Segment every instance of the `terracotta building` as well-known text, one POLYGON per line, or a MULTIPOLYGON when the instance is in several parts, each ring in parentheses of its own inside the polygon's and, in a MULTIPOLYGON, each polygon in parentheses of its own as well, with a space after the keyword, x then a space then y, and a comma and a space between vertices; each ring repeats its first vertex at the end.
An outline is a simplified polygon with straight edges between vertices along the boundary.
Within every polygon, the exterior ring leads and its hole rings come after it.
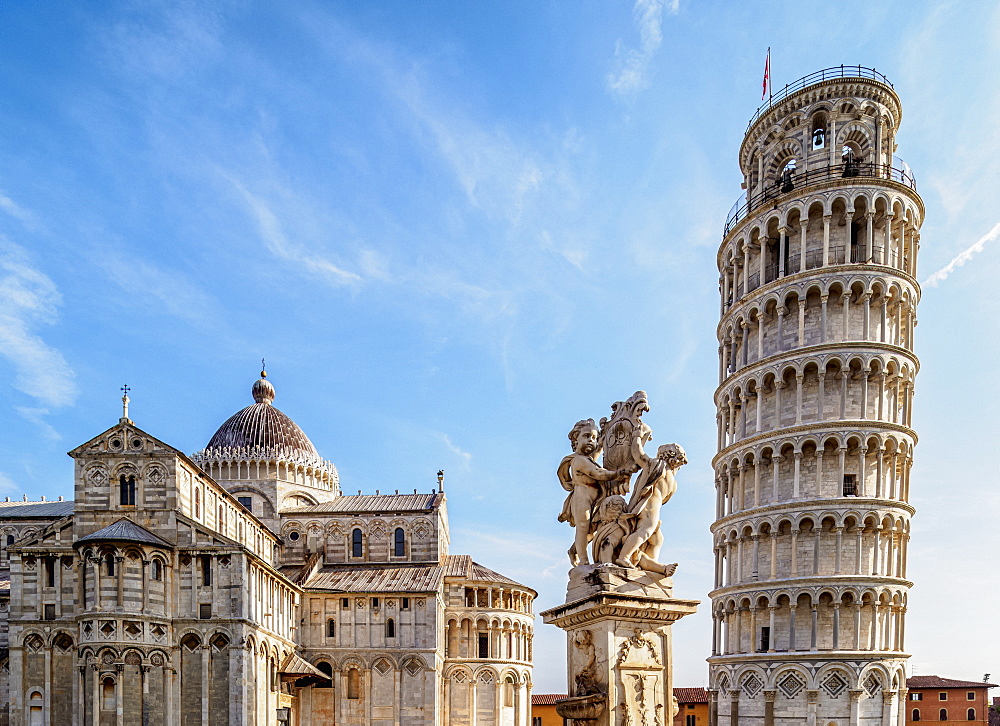
POLYGON ((343 496, 335 465, 321 458, 304 431, 273 405, 274 387, 263 377, 253 385, 254 402, 224 422, 203 451, 190 457, 135 426, 126 407, 118 423, 73 450, 75 501, 0 502, 0 726, 126 726, 154 724, 294 725, 526 724, 529 717, 534 591, 461 555, 451 555, 444 491, 343 496))
POLYGON ((703 688, 675 688, 674 693, 678 707, 678 712, 674 719, 674 726, 709 726, 709 695, 707 690, 703 688))
POLYGON ((567 694, 532 694, 531 726, 564 726, 564 720, 556 713, 555 706, 555 700, 567 698, 567 694))
POLYGON ((989 702, 988 690, 997 686, 990 683, 949 679, 931 675, 926 676, 914 676, 907 679, 908 697, 906 724, 933 720, 936 724, 989 724, 989 702))

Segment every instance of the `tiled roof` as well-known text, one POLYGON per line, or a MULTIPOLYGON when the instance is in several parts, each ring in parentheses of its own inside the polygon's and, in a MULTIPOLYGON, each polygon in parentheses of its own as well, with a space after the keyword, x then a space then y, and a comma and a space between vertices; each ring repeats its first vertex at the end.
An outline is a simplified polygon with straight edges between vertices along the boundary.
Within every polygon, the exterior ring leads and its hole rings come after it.
POLYGON ((674 694, 680 704, 701 703, 709 703, 707 690, 703 688, 674 688, 674 694))
POLYGON ((290 652, 281 665, 278 672, 287 676, 313 676, 321 678, 325 680, 331 680, 328 676, 293 652, 290 652))
POLYGON ((432 592, 438 589, 443 579, 444 571, 441 566, 433 564, 424 565, 368 565, 361 567, 355 565, 327 566, 321 568, 303 583, 303 588, 355 593, 386 592, 432 592))
POLYGON ((23 518, 58 518, 70 515, 74 510, 74 501, 63 501, 27 502, 22 501, 6 502, 0 502, 0 519, 23 518))
POLYGON ((532 706, 550 705, 554 705, 555 701, 558 700, 567 698, 567 694, 532 694, 532 706))
POLYGON ((121 541, 145 543, 168 548, 173 547, 170 543, 126 518, 122 518, 110 525, 78 539, 77 544, 88 541, 121 541))
POLYGON ((471 580, 480 581, 512 584, 521 587, 525 587, 524 585, 481 565, 473 561, 472 566, 471 580))
POLYGON ((467 555, 447 555, 445 559, 442 563, 445 577, 459 577, 468 579, 473 565, 471 557, 467 555))
POLYGON ((932 675, 925 676, 914 676, 907 679, 907 686, 909 689, 920 688, 940 688, 944 689, 951 688, 992 688, 998 686, 990 683, 949 679, 932 675))
POLYGON ((388 514, 399 512, 431 511, 440 507, 440 501, 435 499, 444 496, 436 493, 423 494, 352 495, 337 497, 330 501, 314 505, 282 509, 280 513, 289 515, 318 513, 351 513, 380 512, 388 514))

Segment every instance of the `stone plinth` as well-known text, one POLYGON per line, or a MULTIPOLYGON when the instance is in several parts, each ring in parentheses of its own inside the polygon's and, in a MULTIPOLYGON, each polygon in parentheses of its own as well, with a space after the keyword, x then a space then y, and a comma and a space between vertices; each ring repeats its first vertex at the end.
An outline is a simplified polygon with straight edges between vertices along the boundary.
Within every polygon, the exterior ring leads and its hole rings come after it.
POLYGON ((643 577, 637 570, 604 565, 577 567, 570 574, 570 592, 590 591, 583 597, 543 612, 544 622, 563 628, 568 634, 568 691, 572 696, 556 704, 557 712, 581 726, 667 726, 672 723, 674 712, 672 668, 671 624, 680 618, 696 611, 699 601, 674 599, 666 594, 662 584, 636 582, 643 577), (612 590, 622 578, 648 591, 659 590, 657 594, 623 593, 612 590))

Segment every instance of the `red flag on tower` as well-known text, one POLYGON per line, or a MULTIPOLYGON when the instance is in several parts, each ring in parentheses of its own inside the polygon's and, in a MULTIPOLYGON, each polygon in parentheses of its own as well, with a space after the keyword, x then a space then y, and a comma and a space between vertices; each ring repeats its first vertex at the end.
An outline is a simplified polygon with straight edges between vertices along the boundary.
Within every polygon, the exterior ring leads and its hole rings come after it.
POLYGON ((771 86, 770 75, 770 49, 768 47, 762 85, 762 100, 766 97, 770 95, 771 86))

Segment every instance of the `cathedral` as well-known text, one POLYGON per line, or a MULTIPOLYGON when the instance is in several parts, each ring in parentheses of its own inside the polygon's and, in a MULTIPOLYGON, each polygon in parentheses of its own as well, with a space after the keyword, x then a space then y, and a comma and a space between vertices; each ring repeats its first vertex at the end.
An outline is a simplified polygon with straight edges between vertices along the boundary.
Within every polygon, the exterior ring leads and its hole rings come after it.
POLYGON ((137 427, 129 418, 127 391, 122 418, 114 426, 74 449, 74 501, 0 502, 0 726, 281 725, 337 724, 527 726, 530 720, 534 591, 461 555, 449 554, 449 526, 441 473, 436 491, 342 495, 336 466, 321 457, 305 433, 273 404, 276 391, 263 372, 252 388, 254 402, 225 421, 203 450, 188 456, 137 427))

